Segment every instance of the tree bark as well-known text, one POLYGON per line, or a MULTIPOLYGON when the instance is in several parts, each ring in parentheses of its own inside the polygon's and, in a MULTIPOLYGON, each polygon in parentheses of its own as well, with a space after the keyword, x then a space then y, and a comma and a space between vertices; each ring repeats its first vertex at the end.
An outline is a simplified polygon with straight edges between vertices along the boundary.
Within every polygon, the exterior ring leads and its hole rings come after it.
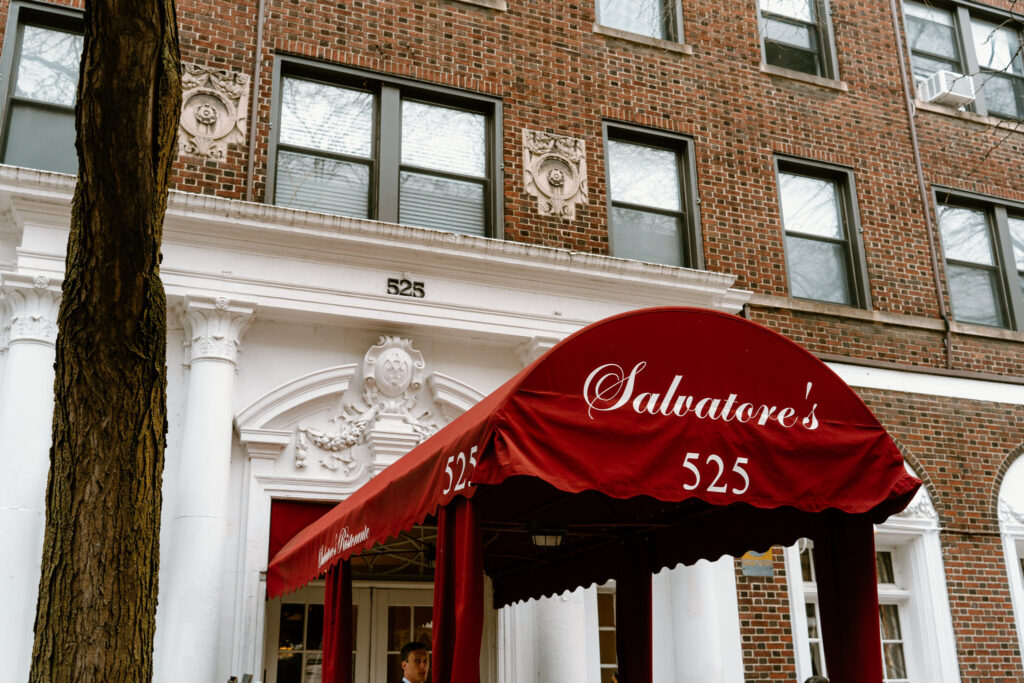
POLYGON ((33 683, 151 681, 157 593, 161 488, 166 427, 166 304, 159 272, 161 235, 181 104, 180 65, 174 0, 86 0, 84 45, 76 111, 79 175, 74 200, 56 348, 55 410, 46 505, 46 527, 30 679, 33 683))

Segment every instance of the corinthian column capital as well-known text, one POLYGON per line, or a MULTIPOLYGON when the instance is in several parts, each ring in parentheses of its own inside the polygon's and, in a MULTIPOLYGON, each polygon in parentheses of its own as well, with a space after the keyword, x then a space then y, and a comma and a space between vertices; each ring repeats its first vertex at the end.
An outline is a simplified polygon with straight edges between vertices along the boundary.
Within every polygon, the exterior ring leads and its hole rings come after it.
POLYGON ((232 301, 225 297, 186 296, 183 320, 185 331, 185 346, 189 349, 191 362, 202 360, 214 360, 227 361, 233 364, 237 362, 237 355, 241 348, 241 338, 251 321, 255 306, 247 302, 232 301))
POLYGON ((12 344, 20 342, 30 342, 54 345, 57 337, 57 321, 61 295, 59 282, 42 275, 4 274, 0 280, 0 340, 0 348, 5 348, 12 344))

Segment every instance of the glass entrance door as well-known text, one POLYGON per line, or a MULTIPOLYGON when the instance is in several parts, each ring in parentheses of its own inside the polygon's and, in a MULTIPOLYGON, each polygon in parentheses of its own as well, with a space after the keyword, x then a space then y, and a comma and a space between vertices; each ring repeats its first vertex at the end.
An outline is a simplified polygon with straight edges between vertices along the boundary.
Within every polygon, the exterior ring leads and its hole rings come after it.
MULTIPOLYGON (((400 584, 401 588, 357 584, 353 589, 354 683, 400 683, 402 678, 399 650, 407 643, 415 640, 430 645, 432 636, 432 609, 433 591, 431 585, 400 584)), ((290 594, 268 602, 266 612, 265 683, 321 683, 322 654, 323 582, 319 581, 290 594)))

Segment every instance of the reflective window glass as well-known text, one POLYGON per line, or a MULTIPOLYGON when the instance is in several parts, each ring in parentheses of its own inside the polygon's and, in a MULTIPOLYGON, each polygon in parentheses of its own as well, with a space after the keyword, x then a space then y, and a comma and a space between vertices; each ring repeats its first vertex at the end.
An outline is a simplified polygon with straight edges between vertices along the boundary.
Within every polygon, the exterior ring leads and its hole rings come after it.
POLYGON ((601 24, 609 27, 660 39, 671 39, 668 28, 671 24, 672 0, 598 0, 599 20, 601 24))

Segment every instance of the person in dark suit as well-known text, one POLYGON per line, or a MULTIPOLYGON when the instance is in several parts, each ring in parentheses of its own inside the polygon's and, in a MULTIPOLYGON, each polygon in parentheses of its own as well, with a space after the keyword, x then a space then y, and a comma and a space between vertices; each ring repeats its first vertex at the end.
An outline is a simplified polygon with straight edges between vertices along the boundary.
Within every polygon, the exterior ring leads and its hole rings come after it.
POLYGON ((429 673, 430 663, 429 652, 427 646, 419 642, 411 642, 402 647, 400 654, 401 659, 400 663, 403 673, 403 683, 425 683, 429 673))

